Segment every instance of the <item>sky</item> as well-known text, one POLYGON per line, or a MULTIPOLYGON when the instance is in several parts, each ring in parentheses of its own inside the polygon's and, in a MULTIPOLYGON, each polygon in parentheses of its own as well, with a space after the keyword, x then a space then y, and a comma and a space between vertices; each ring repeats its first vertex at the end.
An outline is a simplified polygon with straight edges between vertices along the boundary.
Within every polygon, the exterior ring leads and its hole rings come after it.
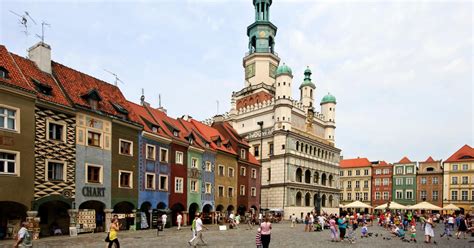
MULTIPOLYGON (((474 143, 473 96, 473 4, 468 1, 292 1, 274 0, 270 10, 270 19, 278 27, 275 49, 279 56, 293 71, 293 98, 299 98, 297 86, 303 81, 303 72, 307 65, 313 70, 312 78, 316 85, 316 103, 328 92, 337 97, 336 134, 336 146, 341 149, 344 158, 365 157, 374 160, 399 161, 404 155, 415 161, 424 161, 430 155, 436 160, 446 159, 463 145, 474 143)), ((28 48, 40 40, 34 34, 40 34, 42 20, 52 25, 45 28, 45 42, 51 45, 53 60, 111 83, 115 78, 103 69, 116 73, 123 82, 118 85, 128 100, 139 102, 142 87, 148 102, 157 107, 159 95, 170 116, 177 117, 188 114, 199 121, 230 110, 231 93, 244 88, 244 71, 242 60, 247 49, 246 27, 255 21, 252 1, 229 0, 201 1, 170 0, 154 1, 20 1, 0 0, 0 42, 12 52, 24 56, 28 48), (24 35, 22 27, 10 10, 20 14, 27 10, 38 24, 30 27, 28 36, 24 35)))

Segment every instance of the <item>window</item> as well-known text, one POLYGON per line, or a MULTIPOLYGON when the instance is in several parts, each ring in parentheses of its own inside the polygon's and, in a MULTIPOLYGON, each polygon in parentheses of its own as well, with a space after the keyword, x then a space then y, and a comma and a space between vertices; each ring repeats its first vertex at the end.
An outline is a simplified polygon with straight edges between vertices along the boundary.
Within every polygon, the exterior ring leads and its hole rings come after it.
POLYGON ((463 201, 467 201, 468 199, 468 191, 463 191, 465 190, 461 191, 461 200, 463 201))
POLYGON ((234 194, 234 190, 233 187, 228 187, 228 197, 231 198, 232 198, 234 194))
POLYGON ((451 178, 452 180, 451 184, 457 184, 458 182, 457 178, 458 179, 457 177, 453 177, 451 178))
POLYGON ((60 141, 64 141, 65 136, 64 133, 65 130, 63 125, 56 123, 48 122, 48 139, 51 140, 60 141))
POLYGON ((103 175, 102 174, 102 166, 92 165, 86 164, 86 183, 97 183, 101 184, 103 175))
POLYGON ((219 197, 224 197, 224 187, 222 186, 218 186, 218 193, 219 197))
POLYGON ((434 201, 438 200, 438 191, 433 191, 432 194, 432 198, 434 201))
POLYGON ((421 190, 423 191, 420 191, 420 200, 423 200, 427 198, 427 192, 425 190, 421 190))
POLYGON ((244 167, 240 167, 240 175, 242 176, 246 176, 246 168, 244 167))
POLYGON ((342 170, 340 170, 340 173, 339 173, 341 177, 344 176, 344 171, 342 170))
POLYGON ((402 199, 403 197, 403 191, 397 190, 396 193, 396 199, 402 199))
POLYGON ((274 147, 273 143, 268 143, 269 147, 269 155, 273 155, 274 151, 274 147))
POLYGON ((345 195, 343 193, 339 193, 339 197, 340 201, 343 201, 344 200, 343 196, 345 195))
POLYGON ((432 180, 433 185, 434 184, 438 184, 438 177, 433 177, 432 180))
POLYGON ((383 200, 388 200, 389 198, 389 192, 383 192, 383 200))
POLYGON ((168 149, 162 148, 160 148, 160 162, 168 162, 168 149))
POLYGON ((351 193, 347 193, 347 200, 350 201, 352 200, 352 196, 351 198, 352 194, 351 193))
POLYGON ((459 170, 458 169, 458 165, 457 164, 453 164, 452 166, 452 170, 455 171, 459 170))
POLYGON ((220 176, 224 176, 224 171, 225 169, 223 165, 219 165, 218 168, 218 175, 220 176))
POLYGON ((421 177, 421 184, 426 184, 427 180, 426 177, 421 177))
POLYGON ((240 158, 242 159, 246 159, 246 150, 245 149, 241 149, 240 152, 240 158))
POLYGON ((88 99, 88 102, 91 108, 91 109, 96 110, 98 106, 98 101, 94 99, 90 99, 92 98, 88 99))
POLYGON ((154 190, 155 188, 155 174, 153 173, 146 173, 145 189, 149 189, 154 190))
POLYGON ((101 145, 101 133, 91 132, 93 131, 88 131, 88 145, 91 146, 100 147, 101 145))
POLYGON ((380 192, 376 192, 375 194, 375 198, 376 200, 380 200, 381 198, 381 196, 380 192))
POLYGON ((11 130, 18 131, 18 128, 16 124, 17 122, 17 111, 16 109, 12 109, 1 106, 0 107, 0 128, 8 129, 11 130))
POLYGON ((400 174, 398 175, 403 174, 403 167, 396 167, 396 174, 400 174))
POLYGON ((212 184, 210 183, 206 183, 205 186, 205 193, 207 194, 211 194, 212 188, 212 184))
POLYGON ((159 190, 166 191, 168 191, 168 176, 166 175, 160 175, 159 178, 159 190))
POLYGON ((155 160, 155 149, 156 149, 154 145, 151 145, 147 144, 146 147, 146 159, 153 160, 155 160))
POLYGON ((257 178, 257 170, 256 169, 252 169, 251 173, 252 173, 251 177, 255 179, 257 178))
POLYGON ((348 176, 352 176, 352 171, 350 169, 348 172, 348 176))
POLYGON ((119 188, 133 188, 132 173, 131 171, 125 171, 119 170, 119 188))
POLYGON ((403 183, 403 178, 396 178, 396 185, 402 185, 403 183))
POLYGON ((183 164, 183 152, 177 151, 176 150, 175 157, 175 163, 178 164, 183 164))
POLYGON ((240 194, 241 196, 245 196, 245 185, 240 185, 240 194))
POLYGON ((355 188, 360 188, 360 181, 356 181, 355 184, 355 188))
POLYGON ((255 145, 254 148, 254 156, 257 157, 259 156, 259 145, 255 145))
POLYGON ((406 185, 413 185, 413 178, 406 178, 406 185))
POLYGON ((363 194, 364 199, 363 197, 364 201, 368 201, 368 194, 369 193, 365 192, 363 194))
POLYGON ((271 181, 271 168, 267 168, 267 175, 268 173, 267 177, 268 175, 267 181, 271 181))
POLYGON ((361 196, 360 198, 361 194, 362 193, 357 192, 356 194, 355 192, 355 200, 361 200, 361 196))
POLYGON ((364 175, 369 175, 369 170, 367 169, 364 170, 364 175))
POLYGON ((456 201, 457 201, 458 197, 458 192, 456 191, 451 191, 451 200, 456 201))
POLYGON ((468 184, 468 176, 463 176, 462 179, 462 184, 468 184))
POLYGON ((120 147, 120 154, 125 155, 133 155, 132 149, 133 151, 133 146, 131 141, 119 139, 120 147))
POLYGON ((375 180, 375 186, 379 186, 381 181, 381 180, 382 179, 378 178, 376 179, 375 180))
POLYGON ((383 178, 383 186, 385 186, 389 185, 389 179, 387 178, 383 178))
POLYGON ((463 172, 464 171, 468 170, 468 166, 469 168, 468 164, 463 164, 462 167, 463 172))
POLYGON ((47 176, 46 180, 52 181, 56 181, 65 180, 64 176, 65 176, 65 167, 64 163, 58 162, 54 162, 48 161, 47 164, 47 176))
POLYGON ((383 169, 383 174, 389 174, 390 173, 389 169, 383 169))
POLYGON ((198 168, 198 159, 196 158, 192 158, 191 161, 191 167, 194 168, 198 168))
POLYGON ((367 180, 365 180, 364 183, 364 188, 368 188, 369 181, 367 180))
POLYGON ((196 180, 191 180, 190 183, 190 188, 191 192, 198 192, 198 181, 196 180))
POLYGON ((406 191, 406 199, 413 199, 413 192, 411 191, 406 191))
POLYGON ((19 159, 17 158, 19 157, 18 153, 12 152, 0 151, 0 174, 18 174, 19 172, 19 168, 17 168, 19 159))
POLYGON ((251 189, 251 196, 254 197, 256 196, 256 189, 257 188, 253 187, 251 189))
POLYGON ((350 189, 352 188, 352 181, 348 181, 347 184, 347 188, 350 189))
POLYGON ((360 174, 360 170, 356 170, 356 176, 359 176, 360 174))
POLYGON ((379 169, 378 168, 375 172, 376 175, 380 175, 381 174, 381 170, 379 169))
POLYGON ((228 170, 228 176, 230 177, 234 177, 234 169, 229 167, 228 170))
POLYGON ((409 174, 413 173, 413 167, 407 167, 406 170, 407 174, 409 174))
POLYGON ((4 67, 0 67, 0 76, 1 78, 5 78, 5 79, 9 78, 9 77, 8 73, 9 75, 8 69, 7 71, 4 67))
POLYGON ((183 178, 179 177, 175 177, 175 193, 183 193, 183 178))
POLYGON ((205 170, 209 172, 213 171, 212 170, 212 166, 211 162, 207 161, 205 163, 205 170))

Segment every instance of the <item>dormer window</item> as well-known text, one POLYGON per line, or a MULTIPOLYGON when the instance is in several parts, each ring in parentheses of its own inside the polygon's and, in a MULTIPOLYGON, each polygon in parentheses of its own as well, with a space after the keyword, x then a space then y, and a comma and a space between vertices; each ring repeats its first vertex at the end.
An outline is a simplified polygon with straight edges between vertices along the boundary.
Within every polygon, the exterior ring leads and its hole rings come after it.
POLYGON ((123 107, 119 104, 117 103, 111 103, 117 112, 117 116, 123 119, 127 119, 128 114, 129 112, 123 107))
POLYGON ((189 142, 192 146, 194 144, 194 140, 191 138, 189 138, 189 142))
POLYGON ((209 148, 210 146, 210 145, 207 141, 205 144, 206 148, 209 148))
POLYGON ((8 70, 7 70, 3 67, 0 66, 0 78, 9 79, 9 74, 8 70))
POLYGON ((32 79, 32 81, 34 84, 35 85, 35 89, 42 94, 50 96, 52 92, 52 87, 46 84, 42 83, 39 81, 35 79, 32 79))
POLYGON ((173 134, 176 138, 177 136, 178 138, 179 132, 175 130, 174 132, 173 130, 173 134))
POLYGON ((152 126, 151 130, 152 128, 152 132, 157 133, 159 129, 157 126, 152 126))
POLYGON ((98 101, 94 99, 89 99, 88 102, 90 106, 93 110, 97 110, 98 106, 98 101))
POLYGON ((103 100, 102 99, 99 93, 96 89, 93 89, 86 93, 87 94, 82 95, 83 98, 87 100, 87 102, 91 108, 91 109, 96 110, 98 109, 99 101, 103 100))

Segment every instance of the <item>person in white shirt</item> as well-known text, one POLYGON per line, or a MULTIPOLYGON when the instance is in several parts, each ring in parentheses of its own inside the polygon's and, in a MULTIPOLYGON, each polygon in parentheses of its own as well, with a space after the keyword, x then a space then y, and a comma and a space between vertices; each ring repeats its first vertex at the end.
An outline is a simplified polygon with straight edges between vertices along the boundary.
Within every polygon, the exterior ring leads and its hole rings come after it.
POLYGON ((203 239, 202 231, 204 227, 207 231, 208 229, 207 227, 203 225, 203 223, 201 219, 201 212, 200 214, 199 212, 198 217, 196 220, 196 234, 197 232, 196 238, 195 238, 190 242, 188 242, 190 246, 195 246, 201 241, 203 245, 207 245, 207 244, 203 239), (196 243, 196 244, 194 244, 195 242, 193 241, 197 240, 196 243))
POLYGON ((263 220, 263 214, 261 213, 259 213, 259 224, 261 224, 263 220))
POLYGON ((22 226, 18 232, 18 235, 17 240, 14 246, 15 248, 20 247, 32 247, 32 237, 26 227, 28 226, 28 222, 22 222, 22 226))
POLYGON ((167 219, 167 215, 165 214, 164 214, 161 216, 162 220, 162 226, 163 232, 166 224, 167 219))
POLYGON ((178 226, 177 230, 181 230, 182 217, 181 213, 178 213, 177 220, 177 224, 178 226))
POLYGON ((235 218, 234 220, 235 217, 232 211, 229 216, 229 223, 233 226, 235 226, 235 218))
POLYGON ((293 213, 291 217, 291 226, 292 228, 295 227, 296 219, 296 215, 293 213))

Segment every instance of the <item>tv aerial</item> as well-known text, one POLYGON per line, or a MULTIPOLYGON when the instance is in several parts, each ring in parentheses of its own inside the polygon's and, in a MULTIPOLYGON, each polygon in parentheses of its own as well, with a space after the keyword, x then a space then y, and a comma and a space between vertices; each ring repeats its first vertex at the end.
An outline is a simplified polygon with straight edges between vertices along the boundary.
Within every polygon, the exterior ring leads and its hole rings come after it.
POLYGON ((108 70, 105 69, 103 70, 114 76, 115 78, 114 85, 117 86, 118 82, 123 83, 121 84, 125 84, 118 76, 117 74, 108 70))
POLYGON ((10 11, 10 12, 18 17, 19 17, 19 24, 23 25, 25 29, 26 30, 22 31, 26 35, 28 35, 28 22, 30 21, 34 23, 35 25, 37 24, 36 22, 31 16, 28 11, 24 11, 24 14, 19 14, 11 10, 10 11))
POLYGON ((50 27, 51 27, 51 24, 47 23, 43 20, 41 24, 42 28, 42 34, 40 35, 37 34, 35 35, 42 40, 40 41, 44 43, 44 32, 45 26, 50 27))

